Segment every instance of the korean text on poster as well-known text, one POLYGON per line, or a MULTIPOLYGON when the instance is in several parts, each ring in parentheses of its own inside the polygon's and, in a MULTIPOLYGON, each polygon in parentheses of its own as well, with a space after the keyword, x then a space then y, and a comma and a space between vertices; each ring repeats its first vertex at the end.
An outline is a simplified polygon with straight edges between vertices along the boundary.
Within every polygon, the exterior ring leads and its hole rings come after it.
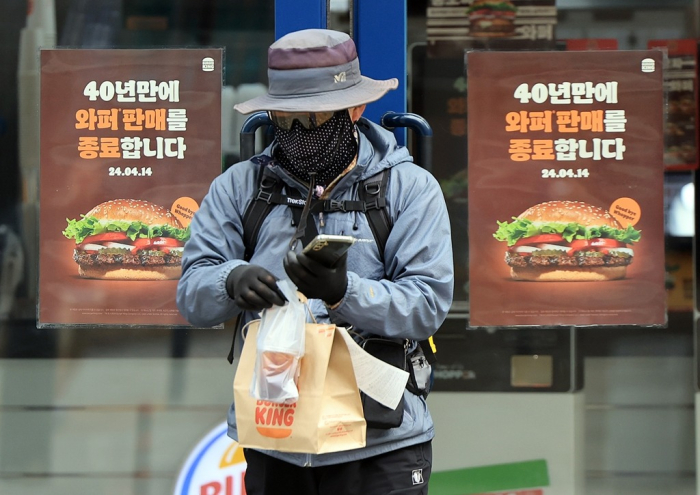
POLYGON ((189 224, 212 180, 221 172, 221 121, 222 49, 98 50, 43 50, 41 54, 41 114, 39 326, 82 325, 136 326, 188 325, 175 306, 175 290, 181 271, 183 247, 189 236, 189 224))
POLYGON ((663 247, 663 90, 661 53, 657 51, 594 52, 472 52, 467 58, 469 165, 470 326, 664 325, 665 319, 663 247))

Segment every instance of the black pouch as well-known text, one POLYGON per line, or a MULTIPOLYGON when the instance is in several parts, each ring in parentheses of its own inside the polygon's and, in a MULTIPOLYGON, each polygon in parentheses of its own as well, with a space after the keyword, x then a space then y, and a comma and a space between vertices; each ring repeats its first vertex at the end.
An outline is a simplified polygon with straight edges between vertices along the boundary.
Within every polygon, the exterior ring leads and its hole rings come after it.
MULTIPOLYGON (((388 429, 400 426, 403 420, 404 404, 404 397, 402 396, 398 406, 393 410, 381 404, 365 394, 361 391, 361 397, 364 413, 368 428, 384 429, 388 429)), ((371 355, 400 369, 406 370, 406 340, 399 341, 380 338, 371 338, 365 340, 362 345, 365 350, 371 355)))
POLYGON ((422 396, 425 400, 430 392, 432 383, 432 367, 421 346, 419 344, 414 351, 407 356, 407 363, 409 375, 409 379, 406 388, 415 395, 422 396))

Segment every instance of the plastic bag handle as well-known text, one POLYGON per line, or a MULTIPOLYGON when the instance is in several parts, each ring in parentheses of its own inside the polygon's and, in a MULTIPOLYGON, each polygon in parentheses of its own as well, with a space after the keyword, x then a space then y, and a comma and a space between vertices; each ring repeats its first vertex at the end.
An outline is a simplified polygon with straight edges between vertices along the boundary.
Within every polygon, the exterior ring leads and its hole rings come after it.
POLYGON ((241 329, 241 336, 245 342, 245 339, 246 341, 248 327, 253 323, 257 321, 258 321, 259 323, 260 319, 253 319, 255 320, 251 320, 244 325, 241 329))

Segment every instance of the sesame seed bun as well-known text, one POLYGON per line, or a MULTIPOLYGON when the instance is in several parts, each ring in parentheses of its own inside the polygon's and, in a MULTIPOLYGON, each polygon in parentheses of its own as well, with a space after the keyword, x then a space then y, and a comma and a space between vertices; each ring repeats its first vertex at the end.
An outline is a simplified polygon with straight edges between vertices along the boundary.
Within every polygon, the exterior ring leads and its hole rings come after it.
POLYGON ((517 217, 522 218, 535 222, 578 223, 587 227, 608 226, 617 229, 624 229, 621 225, 607 210, 584 202, 574 201, 551 201, 536 205, 526 210, 517 217))
POLYGON ((94 266, 78 265, 79 277, 92 279, 113 280, 155 281, 179 279, 181 275, 181 266, 130 266, 127 268, 123 266, 114 266, 106 265, 94 266))
POLYGON ((100 220, 110 220, 139 221, 148 225, 169 225, 176 228, 183 228, 178 219, 167 209, 159 205, 147 201, 130 199, 117 199, 108 201, 96 206, 84 216, 92 216, 100 220))
POLYGON ((622 279, 626 277, 627 266, 611 267, 564 267, 559 266, 551 268, 535 267, 511 267, 511 277, 515 280, 523 281, 546 282, 594 281, 604 281, 622 279))

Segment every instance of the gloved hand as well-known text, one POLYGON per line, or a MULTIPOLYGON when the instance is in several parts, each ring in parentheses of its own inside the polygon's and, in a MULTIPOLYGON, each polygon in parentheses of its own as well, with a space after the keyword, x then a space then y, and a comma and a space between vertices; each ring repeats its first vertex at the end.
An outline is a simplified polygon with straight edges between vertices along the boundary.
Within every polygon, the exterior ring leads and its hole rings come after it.
POLYGON ((260 266, 248 264, 239 266, 230 272, 226 281, 226 289, 229 295, 234 301, 238 307, 244 310, 259 311, 270 308, 274 305, 281 306, 285 304, 286 299, 278 288, 276 283, 277 279, 267 270, 260 266))
POLYGON ((297 254, 293 251, 289 251, 283 262, 284 268, 290 279, 307 298, 320 299, 331 306, 337 303, 345 296, 347 288, 347 252, 340 258, 332 268, 323 265, 315 261, 304 254, 297 254))

